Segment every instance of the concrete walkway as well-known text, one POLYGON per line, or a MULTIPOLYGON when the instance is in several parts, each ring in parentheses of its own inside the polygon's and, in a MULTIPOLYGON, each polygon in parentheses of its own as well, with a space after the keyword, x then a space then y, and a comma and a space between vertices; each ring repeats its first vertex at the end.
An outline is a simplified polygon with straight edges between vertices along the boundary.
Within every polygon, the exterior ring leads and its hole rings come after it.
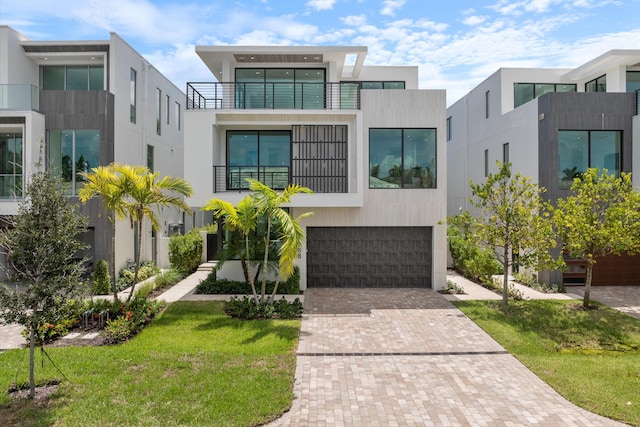
POLYGON ((305 293, 305 308, 300 335, 294 389, 296 398, 290 411, 270 425, 277 426, 607 426, 618 426, 622 424, 588 412, 568 402, 513 357, 441 295, 431 290, 405 289, 308 289, 305 293))

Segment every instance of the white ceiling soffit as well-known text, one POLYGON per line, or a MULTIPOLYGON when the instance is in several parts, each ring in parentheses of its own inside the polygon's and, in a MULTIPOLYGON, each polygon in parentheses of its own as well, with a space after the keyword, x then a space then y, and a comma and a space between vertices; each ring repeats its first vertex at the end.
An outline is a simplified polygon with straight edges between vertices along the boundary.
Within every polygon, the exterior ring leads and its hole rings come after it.
POLYGON ((600 56, 566 73, 563 78, 576 81, 584 80, 598 77, 606 73, 607 71, 619 66, 629 66, 627 67, 637 66, 640 61, 640 50, 611 50, 600 56))

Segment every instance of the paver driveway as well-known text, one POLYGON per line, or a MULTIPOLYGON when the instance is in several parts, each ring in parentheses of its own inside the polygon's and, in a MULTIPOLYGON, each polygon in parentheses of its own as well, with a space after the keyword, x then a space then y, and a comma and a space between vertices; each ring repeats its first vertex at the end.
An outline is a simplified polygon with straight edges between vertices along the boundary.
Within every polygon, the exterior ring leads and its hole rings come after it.
POLYGON ((609 426, 624 425, 580 409, 564 399, 533 374, 438 293, 430 290, 406 289, 308 289, 305 293, 305 314, 302 322, 294 390, 296 397, 291 411, 272 424, 288 426, 526 426, 536 425, 555 426, 609 426))

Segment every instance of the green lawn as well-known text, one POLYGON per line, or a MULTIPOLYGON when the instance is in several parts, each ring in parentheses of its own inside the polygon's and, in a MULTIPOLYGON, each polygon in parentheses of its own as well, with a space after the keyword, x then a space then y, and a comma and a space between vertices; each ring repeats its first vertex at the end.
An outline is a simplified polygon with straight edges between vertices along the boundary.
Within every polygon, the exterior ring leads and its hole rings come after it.
MULTIPOLYGON (((242 321, 226 318, 221 302, 178 302, 172 304, 137 336, 127 343, 117 346, 93 347, 52 348, 47 350, 55 363, 70 381, 63 380, 57 393, 53 395, 48 408, 39 408, 30 402, 12 402, 7 393, 10 384, 28 380, 28 350, 13 350, 0 354, 0 424, 8 425, 61 425, 115 426, 128 425, 151 426, 199 425, 246 426, 264 423, 277 417, 290 407, 293 397, 292 388, 296 361, 295 352, 300 324, 300 320, 276 320, 242 321)), ((63 378, 46 359, 43 370, 38 351, 36 380, 63 378)))
POLYGON ((503 311, 500 302, 482 301, 460 301, 453 303, 530 369, 567 399, 592 412, 636 426, 640 426, 640 320, 603 306, 598 306, 598 310, 579 310, 581 302, 574 300, 567 301, 533 300, 509 302, 509 307, 503 311))

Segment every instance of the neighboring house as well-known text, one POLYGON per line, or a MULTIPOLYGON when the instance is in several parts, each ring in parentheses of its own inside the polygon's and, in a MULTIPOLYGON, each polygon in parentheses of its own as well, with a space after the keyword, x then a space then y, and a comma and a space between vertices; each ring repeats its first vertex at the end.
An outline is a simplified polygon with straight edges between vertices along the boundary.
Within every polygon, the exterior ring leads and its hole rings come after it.
MULTIPOLYGON (((315 215, 302 221, 308 237, 297 262, 301 272, 301 287, 420 287, 443 288, 446 281, 446 195, 445 90, 419 90, 417 67, 364 66, 367 47, 199 46, 196 51, 218 82, 187 84, 187 110, 185 114, 185 177, 194 185, 194 195, 187 202, 196 209, 215 196, 235 204, 248 194, 245 177, 253 177, 274 188, 284 188, 289 182, 309 187, 315 193, 295 195, 289 207, 294 216, 311 210, 315 215)), ((226 263, 222 275, 241 277, 239 266, 226 263)), ((207 223, 211 214, 200 216, 197 222, 207 223)))
MULTIPOLYGON (((637 171, 633 176, 636 185, 640 185, 640 127, 638 91, 640 87, 640 50, 612 50, 574 69, 523 69, 501 68, 447 110, 448 200, 448 215, 455 215, 470 208, 468 200, 471 195, 468 181, 482 182, 489 172, 497 172, 496 161, 511 161, 515 172, 521 173, 547 189, 545 197, 552 201, 568 195, 573 177, 591 167, 605 168, 614 173, 637 171)), ((596 263, 593 284, 636 284, 640 273, 640 257, 609 257, 596 263)), ((571 268, 563 274, 556 272, 541 275, 542 280, 558 283, 584 280, 583 265, 572 263, 571 268)))
MULTIPOLYGON (((145 165, 164 175, 183 176, 183 136, 184 94, 116 34, 111 32, 109 40, 95 41, 32 41, 8 26, 0 26, 0 216, 14 215, 23 199, 25 185, 40 159, 40 147, 44 146, 43 163, 62 178, 65 192, 77 203, 76 193, 84 183, 79 173, 114 161, 134 165, 145 165)), ((108 258, 111 241, 111 227, 95 197, 80 209, 91 218, 89 231, 83 237, 91 246, 88 252, 93 262, 108 258)), ((134 257, 135 240, 130 221, 124 219, 116 224, 116 272, 134 257)), ((167 265, 166 241, 159 242, 148 223, 143 225, 142 260, 157 260, 160 265, 167 265)), ((183 223, 183 212, 168 209, 161 212, 162 236, 168 236, 171 224, 183 223)))

